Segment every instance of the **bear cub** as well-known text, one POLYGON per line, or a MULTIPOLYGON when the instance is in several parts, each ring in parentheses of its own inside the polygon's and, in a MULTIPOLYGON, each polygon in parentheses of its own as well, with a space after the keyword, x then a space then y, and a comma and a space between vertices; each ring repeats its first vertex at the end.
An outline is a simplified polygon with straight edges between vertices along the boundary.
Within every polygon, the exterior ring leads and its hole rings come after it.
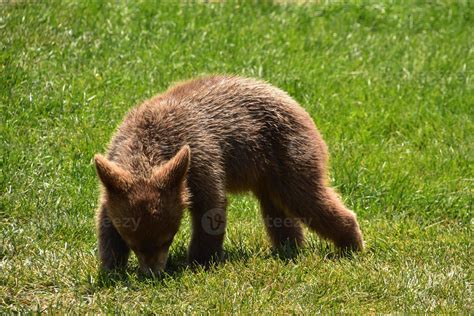
POLYGON ((155 275, 165 268, 169 248, 178 229, 185 209, 189 210, 192 222, 192 233, 187 259, 192 263, 206 264, 222 255, 226 221, 226 192, 252 191, 259 201, 264 223, 273 247, 300 246, 303 242, 303 224, 344 250, 362 250, 364 246, 362 236, 355 214, 344 206, 329 184, 327 174, 327 148, 312 119, 302 107, 285 92, 262 81, 234 76, 209 76, 178 84, 130 111, 112 139, 106 156, 95 155, 95 165, 102 187, 97 219, 99 255, 102 269, 112 269, 126 266, 131 249, 136 254, 141 270, 155 275))

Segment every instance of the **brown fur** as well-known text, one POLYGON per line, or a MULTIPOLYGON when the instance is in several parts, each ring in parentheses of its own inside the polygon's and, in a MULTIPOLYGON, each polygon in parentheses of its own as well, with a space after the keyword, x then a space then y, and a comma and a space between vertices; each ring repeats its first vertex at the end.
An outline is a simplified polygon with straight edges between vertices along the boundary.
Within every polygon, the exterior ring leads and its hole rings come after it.
POLYGON ((104 188, 98 213, 99 254, 103 267, 109 269, 126 265, 130 248, 137 254, 142 270, 157 272, 165 267, 169 246, 179 227, 184 208, 188 207, 192 218, 193 231, 188 256, 191 262, 206 263, 221 255, 224 231, 213 232, 205 223, 216 219, 225 226, 226 192, 252 191, 260 201, 264 221, 274 248, 287 243, 301 246, 303 239, 302 223, 329 240, 342 249, 362 250, 363 242, 355 214, 344 206, 333 190, 327 184, 327 149, 310 116, 286 93, 264 82, 240 77, 211 76, 179 84, 131 111, 113 138, 106 158, 99 155, 95 158, 97 171, 104 188))

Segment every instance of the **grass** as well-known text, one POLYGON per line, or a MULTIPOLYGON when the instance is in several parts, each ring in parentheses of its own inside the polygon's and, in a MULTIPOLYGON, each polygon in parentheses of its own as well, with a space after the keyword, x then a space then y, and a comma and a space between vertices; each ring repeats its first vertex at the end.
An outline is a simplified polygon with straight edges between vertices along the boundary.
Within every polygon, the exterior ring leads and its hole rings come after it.
POLYGON ((473 53, 474 11, 471 2, 331 4, 320 5, 259 3, 189 4, 142 2, 17 2, 0 4, 1 205, 0 304, 2 313, 16 311, 203 313, 353 313, 357 314, 398 312, 473 313, 472 229, 474 133, 473 53), (160 280, 137 277, 135 257, 124 275, 103 275, 98 272, 94 216, 99 189, 92 162, 93 154, 105 151, 108 140, 128 109, 168 87, 173 82, 207 73, 232 73, 264 79, 287 91, 311 113, 331 151, 331 178, 347 204, 358 213, 368 250, 351 258, 333 258, 333 247, 309 233, 307 246, 292 260, 272 256, 255 201, 251 196, 232 197, 229 212, 230 221, 225 243, 228 260, 207 271, 187 269, 184 261, 190 223, 187 217, 172 248, 169 274, 160 280))

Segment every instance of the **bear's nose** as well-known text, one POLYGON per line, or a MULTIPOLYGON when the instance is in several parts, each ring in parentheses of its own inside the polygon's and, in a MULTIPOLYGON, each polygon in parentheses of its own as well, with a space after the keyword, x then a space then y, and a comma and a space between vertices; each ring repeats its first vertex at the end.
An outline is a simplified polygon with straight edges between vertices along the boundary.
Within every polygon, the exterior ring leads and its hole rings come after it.
POLYGON ((163 271, 162 269, 154 269, 150 267, 140 267, 141 272, 146 276, 149 277, 159 277, 163 271))
POLYGON ((166 257, 164 258, 163 254, 159 254, 151 258, 146 258, 142 256, 138 256, 140 267, 140 269, 145 275, 150 276, 157 276, 161 274, 161 273, 165 268, 167 259, 166 257))
POLYGON ((163 271, 164 270, 164 266, 156 264, 154 265, 144 265, 140 264, 140 268, 141 272, 147 276, 156 277, 160 275, 163 271))

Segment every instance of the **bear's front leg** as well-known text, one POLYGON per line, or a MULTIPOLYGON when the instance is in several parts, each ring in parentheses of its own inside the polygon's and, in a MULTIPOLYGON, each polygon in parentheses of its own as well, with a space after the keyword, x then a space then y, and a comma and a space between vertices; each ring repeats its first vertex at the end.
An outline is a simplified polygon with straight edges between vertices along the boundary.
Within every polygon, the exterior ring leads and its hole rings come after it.
POLYGON ((195 199, 190 207, 190 211, 192 219, 192 234, 191 241, 188 252, 188 263, 196 263, 207 266, 213 261, 222 259, 223 250, 223 244, 226 226, 226 200, 224 192, 221 196, 213 198, 195 199))
POLYGON ((99 257, 101 264, 101 268, 105 270, 111 270, 119 268, 123 268, 127 265, 130 249, 120 235, 107 214, 105 206, 101 206, 97 218, 98 242, 99 257))

